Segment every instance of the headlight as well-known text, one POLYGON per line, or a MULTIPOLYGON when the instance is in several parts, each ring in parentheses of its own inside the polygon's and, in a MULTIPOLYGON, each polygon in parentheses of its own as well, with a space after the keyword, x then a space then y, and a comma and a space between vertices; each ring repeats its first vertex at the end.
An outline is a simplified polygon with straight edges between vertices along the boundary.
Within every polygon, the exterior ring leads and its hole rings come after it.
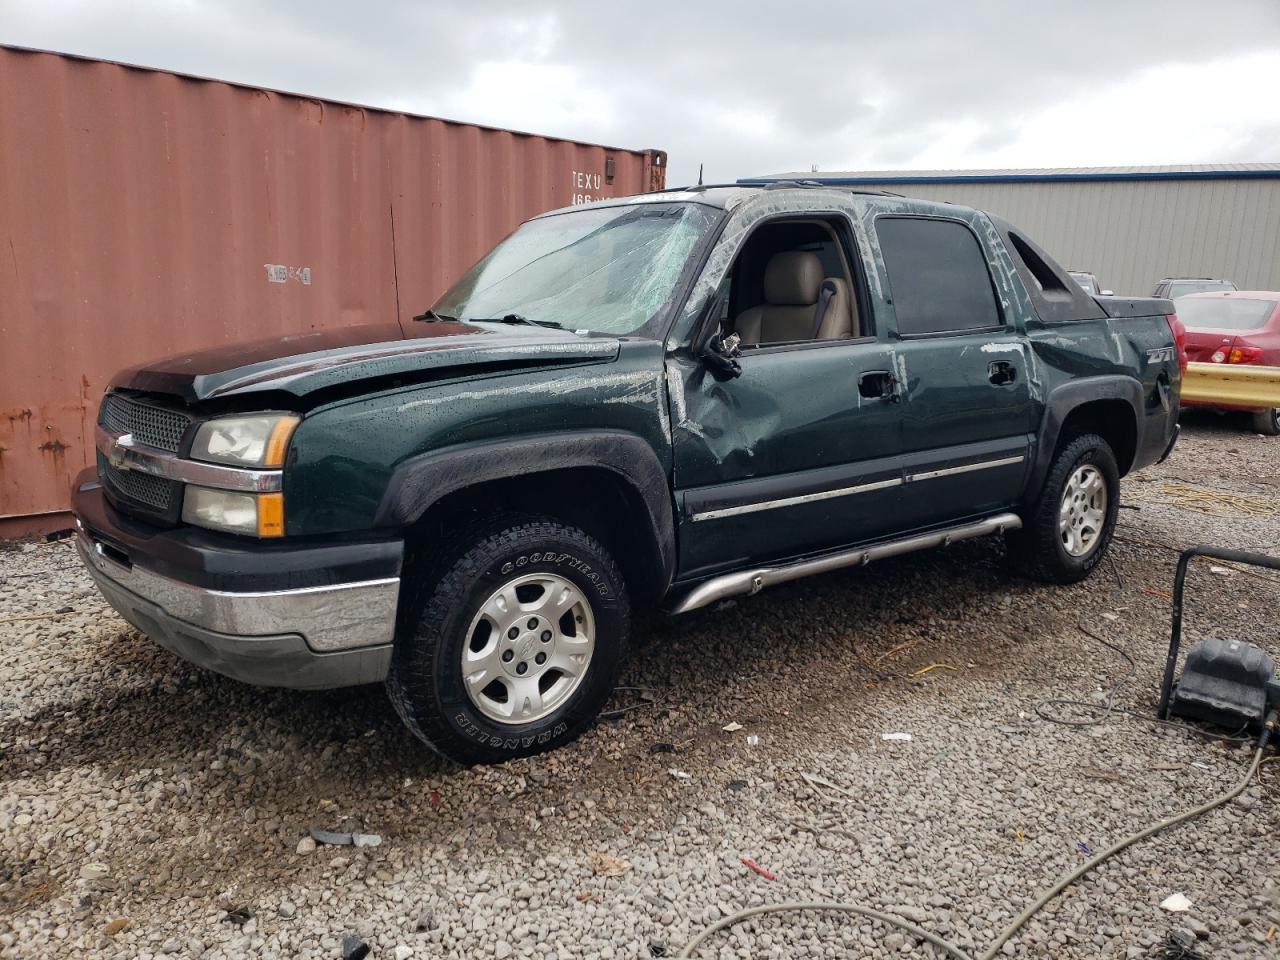
POLYGON ((182 515, 183 522, 212 529, 259 537, 279 537, 284 535, 283 495, 279 493, 254 494, 188 485, 185 492, 182 515))
POLYGON ((207 422, 198 429, 190 454, 192 459, 238 466, 277 468, 282 466, 290 437, 299 420, 297 416, 286 414, 267 414, 220 419, 207 422))

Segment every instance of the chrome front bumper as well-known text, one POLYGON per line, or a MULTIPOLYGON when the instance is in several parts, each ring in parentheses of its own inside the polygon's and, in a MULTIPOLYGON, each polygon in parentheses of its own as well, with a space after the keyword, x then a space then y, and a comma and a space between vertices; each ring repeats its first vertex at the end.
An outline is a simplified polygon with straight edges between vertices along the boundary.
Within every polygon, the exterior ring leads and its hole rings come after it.
POLYGON ((311 688, 339 687, 382 681, 389 667, 396 620, 399 589, 399 577, 305 588, 254 592, 219 591, 179 581, 113 557, 111 548, 82 530, 77 535, 78 554, 108 601, 124 618, 163 647, 191 661, 239 680, 260 685, 311 688))

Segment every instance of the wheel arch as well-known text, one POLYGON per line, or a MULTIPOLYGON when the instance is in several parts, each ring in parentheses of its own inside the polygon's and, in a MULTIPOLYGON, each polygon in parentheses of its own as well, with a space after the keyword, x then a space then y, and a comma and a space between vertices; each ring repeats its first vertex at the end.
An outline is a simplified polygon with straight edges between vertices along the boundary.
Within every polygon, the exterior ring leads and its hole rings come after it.
POLYGON ((1118 375, 1084 378, 1063 385, 1052 391, 1046 403, 1035 460, 1025 499, 1030 502, 1038 496, 1057 451, 1074 437, 1090 432, 1100 434, 1112 448, 1121 477, 1132 468, 1138 451, 1140 414, 1142 409, 1142 385, 1135 378, 1118 375))
POLYGON ((409 548, 429 541, 433 535, 484 512, 510 511, 550 516, 580 527, 603 542, 615 557, 634 597, 642 603, 655 603, 666 593, 674 572, 676 551, 673 510, 667 472, 650 444, 640 437, 620 430, 567 434, 542 434, 449 447, 407 459, 396 468, 377 512, 377 526, 405 529, 409 548))

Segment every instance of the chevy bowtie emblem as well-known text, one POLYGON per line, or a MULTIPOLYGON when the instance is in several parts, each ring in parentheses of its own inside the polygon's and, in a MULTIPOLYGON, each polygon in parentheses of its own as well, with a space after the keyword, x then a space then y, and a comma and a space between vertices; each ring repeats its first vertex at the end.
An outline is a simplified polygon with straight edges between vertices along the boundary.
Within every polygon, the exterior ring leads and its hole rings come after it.
POLYGON ((111 466, 119 470, 128 470, 129 466, 126 459, 126 454, 134 445, 134 440, 131 433, 121 435, 113 439, 107 454, 107 458, 111 466))

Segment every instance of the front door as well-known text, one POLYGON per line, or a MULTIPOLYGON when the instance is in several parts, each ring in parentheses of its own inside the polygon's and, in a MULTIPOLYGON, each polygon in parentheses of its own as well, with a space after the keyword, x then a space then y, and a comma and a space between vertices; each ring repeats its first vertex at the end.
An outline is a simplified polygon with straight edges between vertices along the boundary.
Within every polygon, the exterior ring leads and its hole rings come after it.
POLYGON ((707 278, 720 286, 714 301, 722 332, 738 331, 744 338, 738 378, 719 376, 687 350, 669 354, 667 371, 674 451, 674 476, 679 512, 679 576, 698 577, 746 564, 780 560, 886 535, 894 530, 902 480, 896 456, 901 446, 902 404, 892 381, 894 362, 892 347, 874 322, 865 284, 866 263, 855 243, 852 222, 846 214, 817 209, 791 217, 763 216, 731 234, 719 262, 731 262, 723 277, 707 278), (848 292, 817 313, 818 278, 848 292))
POLYGON ((859 387, 869 392, 893 369, 890 345, 874 339, 830 341, 744 351, 739 378, 719 381, 699 360, 672 357, 667 366, 673 419, 675 477, 680 515, 680 577, 704 576, 725 568, 813 552, 841 544, 872 539, 894 531, 902 485, 897 454, 901 445, 902 405, 890 397, 863 397, 859 387))

